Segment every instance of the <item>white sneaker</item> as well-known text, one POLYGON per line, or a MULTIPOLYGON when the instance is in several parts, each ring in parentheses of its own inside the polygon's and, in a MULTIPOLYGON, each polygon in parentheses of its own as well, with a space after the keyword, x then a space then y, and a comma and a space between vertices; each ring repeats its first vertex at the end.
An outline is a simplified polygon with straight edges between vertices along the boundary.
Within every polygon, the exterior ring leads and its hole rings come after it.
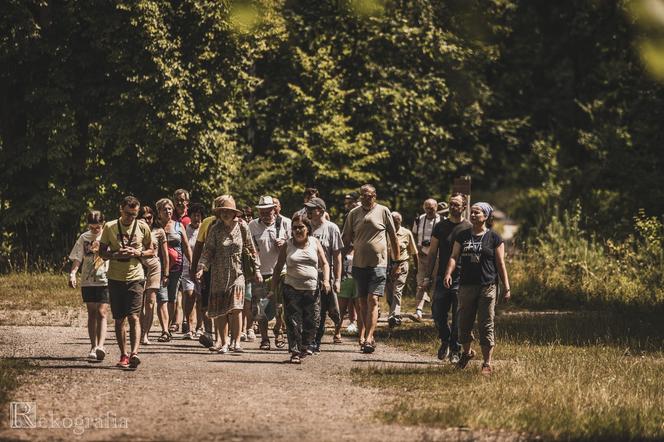
POLYGON ((358 333, 358 328, 356 322, 351 322, 347 327, 346 331, 350 334, 354 334, 358 333))
POLYGON ((105 349, 101 347, 97 347, 95 350, 95 356, 97 361, 103 361, 106 355, 106 353, 105 349))
POLYGON ((97 359, 96 348, 90 351, 87 357, 88 360, 92 360, 96 361, 97 359))
POLYGON ((224 344, 218 351, 218 353, 223 354, 224 354, 228 353, 229 349, 228 344, 224 344))
POLYGON ((235 353, 244 353, 244 352, 243 348, 239 345, 235 345, 233 349, 231 350, 235 353))
POLYGON ((247 333, 246 336, 246 341, 249 342, 254 342, 256 338, 255 332, 254 332, 253 328, 250 328, 247 333))
POLYGON ((192 335, 194 334, 190 331, 183 335, 183 339, 186 340, 192 340, 194 335, 192 335))

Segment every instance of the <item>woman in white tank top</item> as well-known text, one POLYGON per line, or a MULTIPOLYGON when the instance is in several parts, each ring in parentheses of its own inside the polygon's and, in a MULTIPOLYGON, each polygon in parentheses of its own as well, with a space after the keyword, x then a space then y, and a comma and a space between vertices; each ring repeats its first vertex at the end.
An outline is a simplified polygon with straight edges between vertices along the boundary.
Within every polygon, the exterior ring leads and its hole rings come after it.
MULTIPOLYGON (((331 291, 329 274, 330 270, 322 247, 316 238, 309 235, 313 230, 307 218, 297 214, 292 218, 292 236, 281 249, 278 261, 274 269, 274 274, 279 274, 286 263, 286 275, 283 287, 284 303, 289 348, 292 363, 300 363, 301 358, 311 354, 308 348, 314 338, 318 327, 315 309, 318 297, 318 268, 322 268, 323 272, 322 289, 327 292, 331 291)), ((277 288, 278 280, 274 277, 268 297, 272 297, 277 288)))

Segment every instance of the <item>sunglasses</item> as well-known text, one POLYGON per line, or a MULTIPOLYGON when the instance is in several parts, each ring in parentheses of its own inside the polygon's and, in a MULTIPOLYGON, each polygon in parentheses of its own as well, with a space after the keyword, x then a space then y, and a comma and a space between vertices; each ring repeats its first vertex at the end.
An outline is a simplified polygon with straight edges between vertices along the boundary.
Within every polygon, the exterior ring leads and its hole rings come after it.
POLYGON ((305 229, 307 227, 304 225, 293 225, 292 227, 292 231, 300 231, 305 229))

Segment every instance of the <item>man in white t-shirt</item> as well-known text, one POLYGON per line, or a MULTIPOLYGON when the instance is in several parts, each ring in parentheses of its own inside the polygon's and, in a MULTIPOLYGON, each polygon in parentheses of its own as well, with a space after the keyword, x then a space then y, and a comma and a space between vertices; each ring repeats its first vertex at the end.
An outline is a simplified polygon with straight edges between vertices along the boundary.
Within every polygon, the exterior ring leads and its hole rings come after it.
MULTIPOLYGON (((249 229, 260 259, 260 272, 263 278, 263 283, 252 283, 252 300, 254 313, 257 313, 257 306, 261 299, 266 298, 270 287, 272 277, 280 277, 280 275, 272 275, 279 255, 279 250, 290 236, 291 232, 285 228, 284 218, 280 214, 281 220, 278 224, 275 214, 275 204, 272 196, 261 196, 256 206, 260 216, 249 223, 249 229)), ((283 321, 280 314, 281 306, 276 305, 277 314, 275 328, 275 346, 282 349, 286 343, 282 331, 283 321)), ((264 317, 258 320, 261 337, 261 349, 270 350, 270 342, 268 336, 268 321, 272 318, 264 317)), ((282 304, 277 298, 276 304, 282 304)))
MULTIPOLYGON (((432 233, 435 225, 439 223, 442 218, 436 213, 438 205, 436 200, 429 198, 424 201, 423 206, 424 214, 418 216, 414 222, 412 230, 415 238, 418 254, 419 262, 427 262, 427 257, 431 243, 432 233)), ((427 275, 425 266, 419 266, 416 273, 417 289, 416 295, 417 305, 414 319, 418 321, 422 319, 423 308, 426 302, 430 302, 429 287, 422 284, 427 275)))

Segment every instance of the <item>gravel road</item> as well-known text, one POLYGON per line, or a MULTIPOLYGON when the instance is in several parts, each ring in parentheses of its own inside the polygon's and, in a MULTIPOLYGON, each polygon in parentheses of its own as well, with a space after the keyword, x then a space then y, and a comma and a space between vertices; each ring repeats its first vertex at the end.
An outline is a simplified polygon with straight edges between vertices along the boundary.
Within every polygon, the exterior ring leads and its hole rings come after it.
POLYGON ((134 371, 115 368, 119 353, 114 339, 108 339, 106 347, 109 353, 105 361, 93 364, 84 359, 88 349, 86 330, 82 327, 2 326, 0 330, 0 357, 26 358, 38 366, 12 395, 11 401, 34 402, 38 408, 35 423, 41 428, 29 429, 11 429, 6 421, 0 425, 0 440, 186 440, 278 440, 323 441, 356 440, 366 441, 439 440, 509 440, 512 436, 502 433, 471 432, 458 429, 440 430, 381 423, 374 414, 388 405, 395 392, 360 386, 351 381, 350 369, 385 364, 401 364, 421 366, 439 363, 435 359, 405 353, 381 344, 373 355, 362 355, 354 340, 346 337, 343 344, 333 345, 329 335, 325 337, 322 354, 307 357, 300 366, 289 364, 286 350, 260 351, 257 342, 244 344, 245 354, 212 354, 196 342, 176 339, 168 343, 157 343, 155 333, 152 345, 141 348, 142 365, 134 371))

